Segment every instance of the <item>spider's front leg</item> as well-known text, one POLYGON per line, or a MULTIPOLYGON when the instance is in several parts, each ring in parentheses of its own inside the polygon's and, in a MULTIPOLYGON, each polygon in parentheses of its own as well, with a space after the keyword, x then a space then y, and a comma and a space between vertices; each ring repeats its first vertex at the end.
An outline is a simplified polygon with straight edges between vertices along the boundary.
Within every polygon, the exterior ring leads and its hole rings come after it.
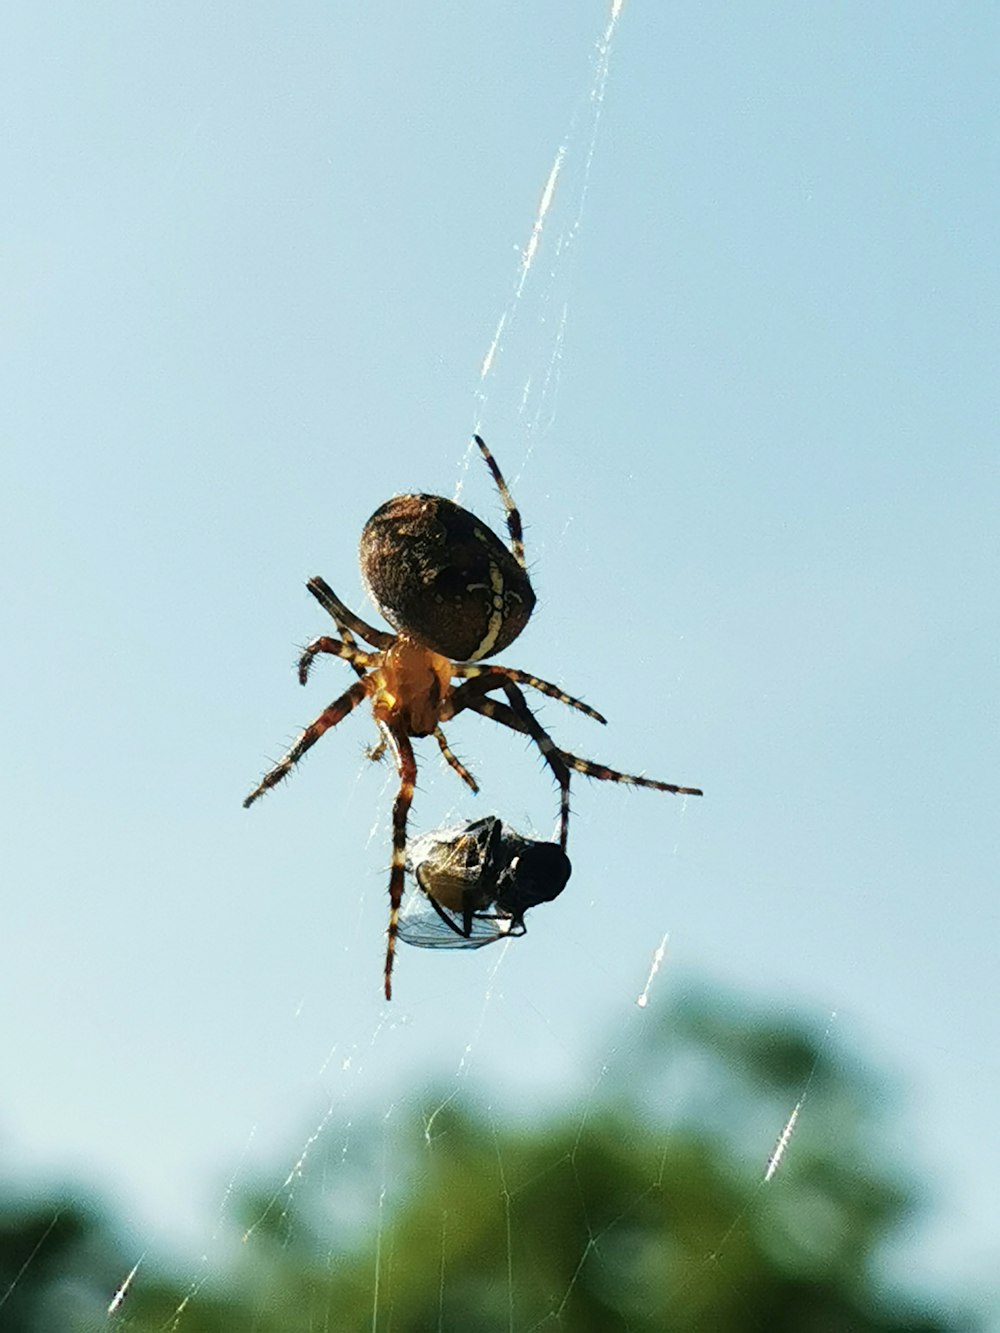
POLYGON ((359 676, 363 676, 367 670, 376 666, 381 658, 379 654, 366 652, 360 649, 352 642, 342 641, 326 636, 320 636, 309 643, 303 650, 298 663, 298 675, 300 684, 305 685, 314 660, 320 654, 327 654, 336 656, 350 663, 359 676))
POLYGON ((337 596, 322 577, 315 576, 307 581, 307 588, 325 610, 331 615, 341 632, 346 629, 383 651, 391 646, 394 636, 384 631, 374 628, 351 611, 337 596))
POLYGON ((520 670, 496 664, 454 663, 453 674, 468 679, 482 679, 488 677, 491 682, 482 688, 489 689, 498 688, 501 684, 501 678, 517 683, 526 684, 547 695, 583 713, 602 724, 606 724, 607 720, 603 715, 581 700, 569 695, 558 686, 520 670))
POLYGON ((570 777, 571 770, 599 780, 615 782, 673 794, 701 796, 703 790, 681 786, 622 772, 572 754, 559 748, 530 711, 522 693, 506 676, 498 672, 492 681, 487 674, 469 681, 453 694, 448 706, 453 713, 467 707, 532 738, 537 744, 560 786, 560 845, 565 852, 568 830, 570 777), (484 689, 502 687, 511 703, 507 704, 485 696, 484 689))
MULTIPOLYGON (((381 653, 367 653, 359 649, 354 635, 336 608, 343 606, 322 579, 315 578, 307 585, 324 607, 334 617, 343 642, 322 636, 308 644, 301 655, 298 665, 299 682, 305 686, 315 656, 322 652, 331 653, 348 661, 359 678, 364 678, 367 668, 375 669, 382 660, 381 653), (329 598, 333 598, 335 605, 329 604, 329 598)), ((382 724, 377 722, 380 730, 380 740, 366 750, 367 757, 373 762, 379 762, 384 754, 387 743, 382 724)), ((373 634, 377 632, 366 626, 373 634)))
MULTIPOLYGON (((594 779, 613 782, 672 794, 702 796, 702 789, 686 787, 612 769, 605 765, 577 756, 554 745, 544 732, 551 748, 551 757, 538 739, 549 766, 558 774, 558 766, 567 771, 572 770, 594 779)), ((535 737, 535 733, 527 727, 518 711, 496 700, 486 698, 469 704, 473 709, 513 729, 535 737)), ((563 791, 563 818, 568 818, 568 781, 563 791)), ((532 719, 538 728, 537 720, 532 719)))
POLYGON ((417 772, 416 762, 409 736, 389 723, 383 727, 383 735, 387 740, 396 762, 400 785, 393 805, 392 820, 392 850, 389 887, 390 907, 384 975, 384 991, 386 1000, 391 1000, 391 977, 398 933, 398 919, 405 886, 406 838, 408 815, 413 798, 417 772))
POLYGON ((498 465, 484 440, 477 434, 474 439, 490 471, 504 507, 508 531, 510 536, 512 553, 521 569, 527 571, 524 548, 522 522, 519 512, 498 465))
POLYGON ((522 692, 504 672, 484 673, 468 681, 453 693, 446 707, 451 715, 468 708, 531 737, 537 745, 560 788, 559 844, 564 853, 567 844, 570 807, 570 771, 560 750, 532 713, 522 692), (485 691, 502 688, 510 701, 508 706, 488 697, 485 691))
POLYGON ((302 733, 287 753, 262 779, 258 785, 243 802, 244 809, 248 807, 268 790, 282 780, 306 752, 315 744, 325 731, 335 726, 372 692, 375 686, 375 676, 366 675, 324 710, 302 733))

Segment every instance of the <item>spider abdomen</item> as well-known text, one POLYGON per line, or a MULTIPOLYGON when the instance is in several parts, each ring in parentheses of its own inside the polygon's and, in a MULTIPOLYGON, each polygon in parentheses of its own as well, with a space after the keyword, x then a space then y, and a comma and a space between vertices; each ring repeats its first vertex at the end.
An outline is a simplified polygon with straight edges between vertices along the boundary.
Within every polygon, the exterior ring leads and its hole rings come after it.
POLYGON ((359 546, 362 575, 375 604, 392 627, 454 661, 475 661, 503 650, 519 635, 530 617, 536 599, 527 574, 496 535, 478 517, 446 498, 427 494, 400 495, 382 505, 366 523, 359 546))

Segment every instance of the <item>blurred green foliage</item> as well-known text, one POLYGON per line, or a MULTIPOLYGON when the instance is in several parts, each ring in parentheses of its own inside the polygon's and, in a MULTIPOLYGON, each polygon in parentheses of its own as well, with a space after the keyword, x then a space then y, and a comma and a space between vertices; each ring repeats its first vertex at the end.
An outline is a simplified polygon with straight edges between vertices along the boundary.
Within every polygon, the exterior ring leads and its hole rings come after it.
POLYGON ((0 1212, 0 1328, 7 1333, 68 1333, 99 1328, 142 1333, 317 1333, 321 1330, 494 1333, 553 1327, 580 1333, 746 1333, 933 1333, 977 1327, 970 1316, 932 1307, 917 1295, 881 1290, 877 1272, 885 1247, 911 1219, 919 1194, 891 1163, 880 1113, 885 1091, 822 1033, 706 991, 688 997, 659 1020, 637 1014, 634 1041, 622 1043, 587 1101, 538 1124, 476 1106, 470 1096, 425 1094, 434 1114, 397 1106, 389 1159, 385 1124, 378 1122, 344 1154, 316 1155, 294 1187, 247 1192, 229 1211, 243 1239, 208 1267, 189 1275, 163 1272, 147 1257, 119 1310, 108 1318, 107 1303, 131 1266, 106 1219, 69 1202, 0 1212), (798 1101, 802 1114, 777 1173, 765 1183, 768 1155, 798 1101))

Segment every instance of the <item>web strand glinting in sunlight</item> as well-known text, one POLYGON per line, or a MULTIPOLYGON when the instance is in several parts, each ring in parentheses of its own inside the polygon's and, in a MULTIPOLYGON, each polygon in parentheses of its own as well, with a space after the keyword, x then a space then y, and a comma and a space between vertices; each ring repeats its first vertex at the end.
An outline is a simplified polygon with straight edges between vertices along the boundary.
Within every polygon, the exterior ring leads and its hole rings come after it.
POLYGON ((665 957, 670 933, 666 932, 654 954, 649 973, 643 990, 636 1000, 637 1007, 643 1008, 647 1006, 650 989, 653 981, 665 957))
POLYGON ((139 1268, 145 1257, 145 1252, 137 1261, 114 1294, 107 1308, 107 1314, 112 1315, 120 1308, 126 1297, 139 1268))
MULTIPOLYGON (((494 367, 504 330, 523 294, 527 278, 540 247, 545 221, 555 198, 557 184, 570 147, 572 125, 557 150, 544 187, 527 243, 522 251, 518 280, 509 306, 500 316, 495 332, 481 364, 479 378, 481 387, 494 367)), ((611 47, 617 22, 624 6, 624 0, 613 0, 609 21, 597 46, 596 72, 588 99, 593 109, 590 134, 575 220, 558 245, 560 250, 574 238, 579 229, 586 199, 609 72, 611 47)), ((481 422, 477 416, 474 430, 479 431, 481 422)))
POLYGON ((803 1102, 801 1098, 796 1104, 779 1137, 772 1153, 769 1157, 764 1177, 764 1183, 769 1182, 776 1173, 795 1128, 803 1102))

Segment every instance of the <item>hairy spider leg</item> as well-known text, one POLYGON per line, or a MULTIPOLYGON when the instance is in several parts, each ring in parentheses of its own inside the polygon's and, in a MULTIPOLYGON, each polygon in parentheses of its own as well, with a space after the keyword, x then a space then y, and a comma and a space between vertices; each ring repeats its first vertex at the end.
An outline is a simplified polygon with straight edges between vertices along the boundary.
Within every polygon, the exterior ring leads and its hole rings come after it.
MULTIPOLYGON (((321 652, 332 653, 348 661, 359 678, 364 678, 366 666, 373 669, 381 663, 381 653, 369 654, 357 649, 356 640, 349 627, 331 610, 343 640, 342 645, 324 635, 307 645, 299 660, 298 671, 300 683, 305 686, 315 656, 321 652), (352 651, 345 652, 344 647, 352 651)), ((376 718, 376 724, 381 737, 375 745, 367 748, 366 753, 371 762, 380 762, 385 752, 387 744, 385 723, 376 718)))
POLYGON ((417 772, 415 757, 409 737, 402 731, 390 725, 386 725, 383 732, 395 759, 400 781, 400 786, 393 804, 392 819, 392 850, 389 887, 390 907, 384 975, 384 990, 386 1001, 391 1000, 391 977, 398 933, 398 919, 405 886, 406 836, 408 815, 413 798, 417 772))
POLYGON ((558 753, 561 759, 572 769, 591 778, 644 788, 674 794, 700 796, 704 794, 702 789, 691 788, 618 771, 596 762, 579 757, 559 748, 558 753))
POLYGON ((512 729, 531 736, 539 746, 547 763, 559 782, 561 795, 560 816, 560 843, 564 851, 566 844, 566 830, 569 814, 569 770, 573 770, 595 779, 641 787, 673 794, 702 796, 703 790, 681 786, 622 772, 572 754, 557 747, 531 713, 520 691, 520 706, 512 707, 490 698, 465 697, 465 687, 461 687, 452 697, 451 703, 459 702, 459 708, 470 708, 512 729))
POLYGON ((380 735, 380 740, 374 745, 365 748, 365 756, 373 763, 380 762, 385 753, 386 747, 386 741, 384 735, 380 735))
POLYGON ((440 726, 437 726, 433 733, 445 760, 456 773, 469 787, 477 795, 479 791, 479 785, 471 773, 453 752, 440 726))
POLYGON ((352 648, 357 646, 358 641, 348 625, 338 616, 334 616, 335 622, 343 642, 352 648))
POLYGON ((394 641, 395 636, 370 625, 352 612, 337 596, 321 576, 315 576, 307 581, 306 587, 319 603, 333 618, 342 632, 346 628, 377 648, 384 650, 389 648, 394 641))
MULTIPOLYGON (((672 794, 703 796, 703 790, 668 783, 637 775, 628 774, 577 756, 556 746, 555 753, 569 768, 595 779, 642 787, 672 794)), ((500 721, 516 730, 527 731, 514 718, 506 716, 510 710, 506 706, 496 701, 488 701, 496 704, 496 720, 500 721)))
POLYGON ((503 677, 510 681, 528 685, 542 693, 582 712, 606 726, 607 720, 604 716, 582 701, 566 693, 557 686, 520 670, 495 664, 480 665, 472 663, 455 663, 453 667, 453 674, 470 680, 489 676, 494 678, 495 684, 486 688, 495 688, 499 683, 499 678, 503 677))
POLYGON ((507 526, 510 536, 513 556, 522 570, 527 573, 524 548, 522 523, 520 515, 498 465, 484 441, 478 434, 474 438, 491 473, 498 490, 505 509, 507 526))
POLYGON ((492 676, 483 674, 459 687, 452 695, 447 705, 453 714, 468 708, 529 736, 534 740, 560 788, 559 844, 562 850, 566 851, 570 806, 570 773, 560 750, 532 713, 522 691, 504 674, 496 673, 492 676), (511 702, 508 706, 486 696, 486 691, 497 688, 503 689, 511 702))
POLYGON ((327 636, 321 636, 310 642, 303 650, 298 663, 298 676, 300 684, 305 685, 315 658, 321 654, 333 655, 349 662, 360 677, 364 676, 366 670, 378 666, 381 654, 366 652, 358 648, 348 629, 340 628, 345 637, 343 642, 327 636))
POLYGON ((366 675, 325 709, 302 733, 283 758, 264 776, 259 784, 242 803, 246 809, 262 795, 284 778, 305 753, 313 746, 326 731, 335 726, 366 698, 375 689, 376 679, 374 675, 366 675))

